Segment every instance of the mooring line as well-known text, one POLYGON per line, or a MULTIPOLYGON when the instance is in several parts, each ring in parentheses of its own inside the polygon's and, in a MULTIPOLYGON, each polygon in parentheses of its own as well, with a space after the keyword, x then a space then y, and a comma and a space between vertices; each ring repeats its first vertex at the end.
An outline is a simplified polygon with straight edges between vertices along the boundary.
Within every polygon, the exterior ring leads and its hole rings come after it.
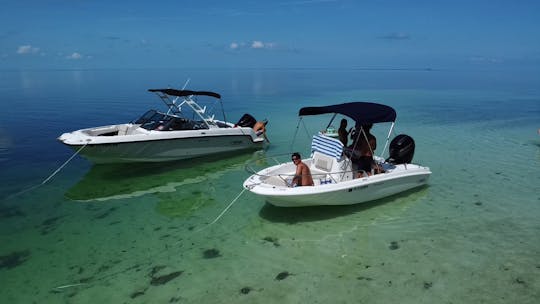
POLYGON ((18 192, 6 197, 6 199, 10 199, 14 197, 18 196, 35 189, 41 186, 46 183, 60 171, 64 167, 84 148, 88 145, 88 142, 79 148, 67 161, 66 161, 58 168, 48 177, 39 184, 33 186, 18 192))
POLYGON ((55 175, 80 152, 84 148, 88 145, 88 142, 87 142, 80 148, 65 162, 56 170, 47 178, 40 184, 44 184, 47 182, 55 175))
POLYGON ((236 197, 221 213, 218 217, 207 226, 209 226, 213 224, 219 220, 225 213, 238 199, 245 191, 246 189, 244 188, 236 197))
POLYGON ((200 229, 195 232, 199 232, 209 227, 218 221, 228 210, 240 197, 245 191, 246 189, 244 188, 229 204, 212 222, 200 229))

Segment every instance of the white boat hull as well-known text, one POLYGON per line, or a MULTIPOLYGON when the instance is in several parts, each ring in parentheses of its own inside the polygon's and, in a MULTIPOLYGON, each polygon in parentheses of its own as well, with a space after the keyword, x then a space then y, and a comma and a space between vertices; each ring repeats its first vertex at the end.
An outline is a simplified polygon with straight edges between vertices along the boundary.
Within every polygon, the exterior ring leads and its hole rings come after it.
MULTIPOLYGON (((325 184, 317 184, 315 186, 293 187, 295 188, 288 187, 285 183, 282 185, 271 184, 264 181, 266 177, 271 176, 275 170, 279 170, 283 165, 274 166, 250 176, 244 183, 244 188, 255 194, 262 196, 270 204, 281 207, 294 207, 328 205, 348 205, 361 203, 376 200, 406 191, 426 184, 431 172, 427 167, 411 164, 405 165, 397 165, 390 169, 385 173, 335 183, 325 184)), ((309 159, 305 162, 309 163, 309 159)))
POLYGON ((125 124, 126 125, 116 125, 80 130, 62 134, 58 139, 75 150, 80 150, 79 154, 96 164, 111 163, 142 162, 158 162, 178 160, 200 157, 207 155, 263 148, 264 138, 256 135, 251 128, 221 128, 186 131, 150 131, 125 124), (127 126, 129 134, 124 135, 104 136, 91 135, 94 130, 115 130, 127 126))
MULTIPOLYGON (((294 207, 328 205, 351 205, 375 200, 391 196, 426 184, 431 173, 430 168, 411 163, 414 155, 415 145, 413 138, 404 134, 399 134, 390 142, 392 132, 397 114, 393 108, 382 104, 367 102, 350 102, 325 106, 304 107, 299 110, 299 117, 315 115, 333 114, 325 132, 320 132, 314 135, 311 144, 311 158, 301 160, 302 165, 296 163, 300 155, 291 154, 296 164, 288 162, 269 167, 260 171, 254 170, 247 164, 246 169, 253 174, 243 183, 244 188, 262 197, 270 204, 282 207, 294 207), (331 125, 338 114, 351 118, 355 121, 355 133, 352 146, 347 147, 342 138, 338 140, 329 134, 333 134, 331 125), (381 156, 375 156, 376 138, 370 131, 374 123, 387 123, 392 122, 381 156), (311 186, 289 187, 294 179, 295 183, 314 184, 311 186), (381 157, 389 146, 388 160, 381 157), (297 166, 302 169, 297 171, 297 166)), ((347 119, 341 119, 342 123, 346 123, 347 119)))

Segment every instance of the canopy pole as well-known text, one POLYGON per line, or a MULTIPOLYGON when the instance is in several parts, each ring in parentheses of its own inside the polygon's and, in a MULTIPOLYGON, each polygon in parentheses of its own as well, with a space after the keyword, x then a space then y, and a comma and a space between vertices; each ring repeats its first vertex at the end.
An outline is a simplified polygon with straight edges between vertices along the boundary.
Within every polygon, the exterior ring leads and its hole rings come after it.
POLYGON ((183 91, 187 86, 190 81, 190 78, 188 78, 184 84, 182 88, 183 91))
POLYGON ((221 98, 220 97, 219 101, 223 117, 225 124, 227 121, 226 116, 223 105, 221 98))
POLYGON ((384 157, 383 156, 388 146, 391 134, 392 134, 395 124, 395 122, 392 122, 392 124, 388 133, 386 140, 385 145, 380 155, 380 157, 384 157))
POLYGON ((334 113, 334 114, 328 124, 326 128, 327 129, 330 127, 333 121, 337 115, 337 113, 334 113))
POLYGON ((300 117, 297 124, 295 132, 293 136, 293 139, 290 146, 290 151, 293 152, 293 148, 296 138, 299 128, 301 122, 303 118, 304 117, 300 117))

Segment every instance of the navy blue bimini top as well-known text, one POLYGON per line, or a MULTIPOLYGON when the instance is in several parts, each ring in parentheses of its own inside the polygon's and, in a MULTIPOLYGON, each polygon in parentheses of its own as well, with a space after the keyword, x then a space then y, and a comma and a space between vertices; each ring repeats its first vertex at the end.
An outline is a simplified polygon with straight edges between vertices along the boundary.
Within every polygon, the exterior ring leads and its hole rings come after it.
POLYGON ((173 96, 188 96, 195 95, 208 96, 220 99, 221 98, 220 94, 212 92, 204 91, 179 90, 173 89, 150 89, 147 91, 152 92, 158 92, 173 96))
POLYGON ((396 112, 392 107, 380 104, 368 102, 350 102, 339 104, 326 106, 312 107, 305 107, 300 109, 299 116, 318 115, 332 113, 342 114, 343 115, 351 118, 359 125, 387 122, 394 122, 396 119, 396 112))

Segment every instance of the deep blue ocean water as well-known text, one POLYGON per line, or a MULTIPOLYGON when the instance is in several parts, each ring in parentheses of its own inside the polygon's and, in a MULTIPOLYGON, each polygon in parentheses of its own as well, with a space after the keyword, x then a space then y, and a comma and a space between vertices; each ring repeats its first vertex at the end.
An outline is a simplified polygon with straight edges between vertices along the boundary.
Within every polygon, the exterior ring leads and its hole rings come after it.
MULTIPOLYGON (((288 69, 202 70, 110 70, 0 71, 0 278, 2 303, 162 303, 319 303, 482 303, 535 303, 540 296, 540 247, 537 236, 540 232, 540 98, 539 72, 440 70, 288 69), (220 92, 229 120, 236 121, 244 112, 269 121, 267 154, 289 153, 299 107, 355 101, 374 101, 390 105, 398 111, 397 132, 410 134, 418 144, 414 161, 430 167, 433 173, 428 186, 399 196, 358 206, 290 209, 275 208, 246 192, 217 223, 210 223, 242 190, 241 184, 248 175, 243 166, 253 155, 249 154, 156 165, 96 166, 77 156, 47 183, 38 186, 74 153, 55 140, 61 133, 88 127, 131 121, 149 109, 163 106, 147 88, 182 87, 189 78, 188 89, 220 92), (159 284, 153 279, 162 278, 167 283, 159 284)), ((378 138, 384 138, 385 130, 374 129, 378 138)), ((311 129, 316 132, 321 123, 316 120, 311 129)))

